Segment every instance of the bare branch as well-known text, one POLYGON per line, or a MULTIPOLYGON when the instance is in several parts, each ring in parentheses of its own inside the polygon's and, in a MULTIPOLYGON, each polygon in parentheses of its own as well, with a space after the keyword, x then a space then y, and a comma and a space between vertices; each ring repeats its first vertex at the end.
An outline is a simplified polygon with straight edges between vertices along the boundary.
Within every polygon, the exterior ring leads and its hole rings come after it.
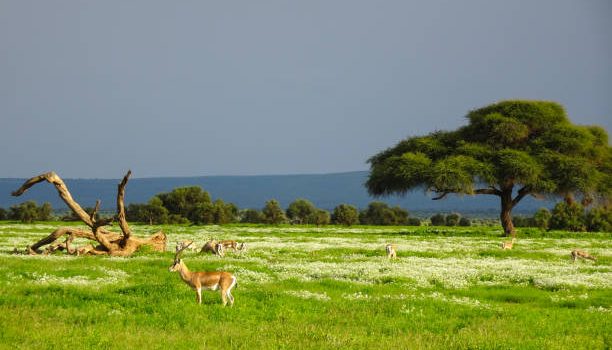
POLYGON ((119 225, 124 235, 125 239, 129 239, 131 235, 131 231, 127 222, 125 212, 124 199, 125 191, 125 187, 131 174, 131 170, 128 171, 121 182, 118 186, 117 201, 117 217, 119 225))
POLYGON ((71 210, 86 224, 90 227, 92 227, 93 223, 90 217, 72 197, 67 187, 61 178, 54 172, 48 172, 29 179, 17 190, 11 193, 14 196, 20 196, 32 186, 45 180, 55 186, 60 196, 71 210))
POLYGON ((93 223, 94 222, 96 221, 95 217, 99 209, 99 208, 101 201, 99 200, 97 200, 95 206, 90 215, 90 219, 93 223))
POLYGON ((92 240, 96 240, 95 236, 90 232, 77 229, 70 227, 63 227, 57 229, 52 233, 48 236, 40 240, 36 243, 28 248, 32 251, 39 253, 38 249, 43 246, 52 243, 62 236, 65 235, 71 235, 75 237, 86 238, 92 240))

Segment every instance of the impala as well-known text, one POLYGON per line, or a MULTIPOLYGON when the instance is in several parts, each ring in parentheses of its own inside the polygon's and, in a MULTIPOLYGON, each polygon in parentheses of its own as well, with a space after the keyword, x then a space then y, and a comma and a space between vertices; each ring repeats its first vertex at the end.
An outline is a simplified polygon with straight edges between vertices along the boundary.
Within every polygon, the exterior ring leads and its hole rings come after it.
POLYGON ((223 245, 223 248, 228 249, 226 248, 231 248, 234 252, 238 251, 242 251, 245 247, 245 243, 241 243, 239 244, 234 240, 222 240, 218 242, 219 244, 223 245))
POLYGON ((574 263, 578 258, 586 259, 589 259, 595 261, 598 259, 584 251, 577 249, 575 249, 571 251, 571 256, 574 263))
POLYGON ((220 289, 223 306, 226 306, 228 299, 231 306, 235 301, 230 291, 236 286, 236 277, 231 274, 232 273, 222 271, 204 272, 191 272, 180 257, 182 251, 189 247, 190 244, 186 246, 182 246, 177 245, 176 252, 173 265, 169 269, 170 272, 178 271, 183 281, 196 291, 196 299, 198 304, 201 304, 202 297, 201 296, 202 289, 215 291, 220 289))
POLYGON ((511 238, 513 239, 510 241, 506 241, 501 243, 501 247, 503 250, 508 249, 512 249, 513 247, 514 241, 515 243, 515 238, 511 238))
POLYGON ((224 252, 223 245, 220 243, 214 240, 209 240, 209 241, 205 243, 203 247, 200 249, 200 253, 207 252, 211 252, 211 253, 222 257, 224 256, 224 252))

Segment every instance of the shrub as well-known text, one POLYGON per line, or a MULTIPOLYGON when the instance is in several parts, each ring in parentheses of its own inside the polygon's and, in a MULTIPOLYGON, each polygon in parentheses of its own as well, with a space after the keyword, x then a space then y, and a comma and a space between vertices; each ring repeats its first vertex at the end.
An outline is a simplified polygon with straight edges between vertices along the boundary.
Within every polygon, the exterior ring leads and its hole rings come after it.
POLYGON ((39 208, 35 201, 27 201, 25 202, 11 206, 8 214, 8 218, 14 220, 18 220, 24 223, 31 223, 36 220, 43 221, 50 220, 52 217, 52 208, 50 203, 46 202, 39 208))
POLYGON ((286 223, 287 219, 284 212, 280 206, 279 202, 273 199, 268 201, 267 201, 265 206, 262 210, 263 217, 264 223, 271 224, 277 224, 286 223))
POLYGON ((537 227, 543 230, 547 230, 549 227, 552 214, 550 212, 547 208, 541 208, 536 211, 536 212, 533 217, 533 221, 536 227, 537 227))
POLYGON ((334 208, 331 219, 334 224, 350 226, 352 225, 359 224, 359 213, 356 207, 346 204, 340 204, 334 208))
POLYGON ((513 223, 515 227, 531 227, 535 226, 535 225, 532 218, 523 216, 514 216, 512 219, 513 223))
POLYGON ((367 209, 363 210, 359 215, 360 224, 373 225, 405 225, 408 221, 408 211, 398 206, 391 208, 385 202, 370 202, 367 209))
POLYGON ((565 202, 558 202, 555 206, 552 212, 552 216, 550 220, 550 228, 553 229, 576 231, 585 231, 586 227, 584 217, 584 209, 582 205, 576 202, 573 202, 569 204, 565 202))
POLYGON ((408 220, 407 225, 412 226, 420 226, 421 224, 421 220, 419 218, 415 217, 409 217, 408 220))
POLYGON ((241 214, 241 218, 240 222, 245 223, 251 223, 255 224, 262 223, 264 222, 264 218, 262 213, 258 210, 254 209, 245 209, 241 214))
POLYGON ((612 232, 612 208, 608 207, 594 207, 587 213, 586 218, 586 224, 588 231, 603 232, 612 232))
POLYGON ((446 221, 446 219, 444 215, 439 213, 434 215, 430 218, 432 227, 433 226, 441 226, 445 225, 446 221))
POLYGON ((452 213, 448 215, 447 215, 445 219, 446 225, 449 226, 456 226, 459 224, 460 216, 458 213, 452 213))
POLYGON ((470 224, 472 224, 470 219, 465 217, 462 217, 459 221, 459 226, 467 227, 472 225, 470 224))

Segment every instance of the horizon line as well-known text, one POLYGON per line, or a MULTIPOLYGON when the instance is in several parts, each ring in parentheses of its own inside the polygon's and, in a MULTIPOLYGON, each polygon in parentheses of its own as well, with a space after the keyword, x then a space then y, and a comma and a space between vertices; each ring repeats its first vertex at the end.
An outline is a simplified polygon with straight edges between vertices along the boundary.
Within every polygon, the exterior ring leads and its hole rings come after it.
MULTIPOLYGON (((227 174, 205 175, 192 175, 170 176, 154 176, 134 177, 130 180, 143 179, 155 179, 178 178, 192 178, 215 177, 264 177, 287 176, 309 176, 332 175, 365 172, 369 170, 353 170, 351 171, 328 172, 298 173, 267 174, 251 174, 235 175, 227 174)), ((65 180, 119 180, 123 177, 112 178, 102 177, 69 177, 61 178, 65 180)), ((24 180, 30 177, 0 177, 0 180, 24 180)), ((58 173, 60 177, 62 176, 58 173)))

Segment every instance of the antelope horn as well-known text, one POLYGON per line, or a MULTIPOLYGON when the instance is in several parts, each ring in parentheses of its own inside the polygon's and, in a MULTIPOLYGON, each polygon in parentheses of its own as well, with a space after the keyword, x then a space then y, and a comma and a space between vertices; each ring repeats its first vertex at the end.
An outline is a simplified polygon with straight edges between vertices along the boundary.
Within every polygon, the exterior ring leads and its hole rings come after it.
POLYGON ((181 253, 193 243, 194 242, 190 242, 190 243, 186 245, 178 244, 177 243, 176 250, 175 259, 177 259, 179 258, 181 253))

